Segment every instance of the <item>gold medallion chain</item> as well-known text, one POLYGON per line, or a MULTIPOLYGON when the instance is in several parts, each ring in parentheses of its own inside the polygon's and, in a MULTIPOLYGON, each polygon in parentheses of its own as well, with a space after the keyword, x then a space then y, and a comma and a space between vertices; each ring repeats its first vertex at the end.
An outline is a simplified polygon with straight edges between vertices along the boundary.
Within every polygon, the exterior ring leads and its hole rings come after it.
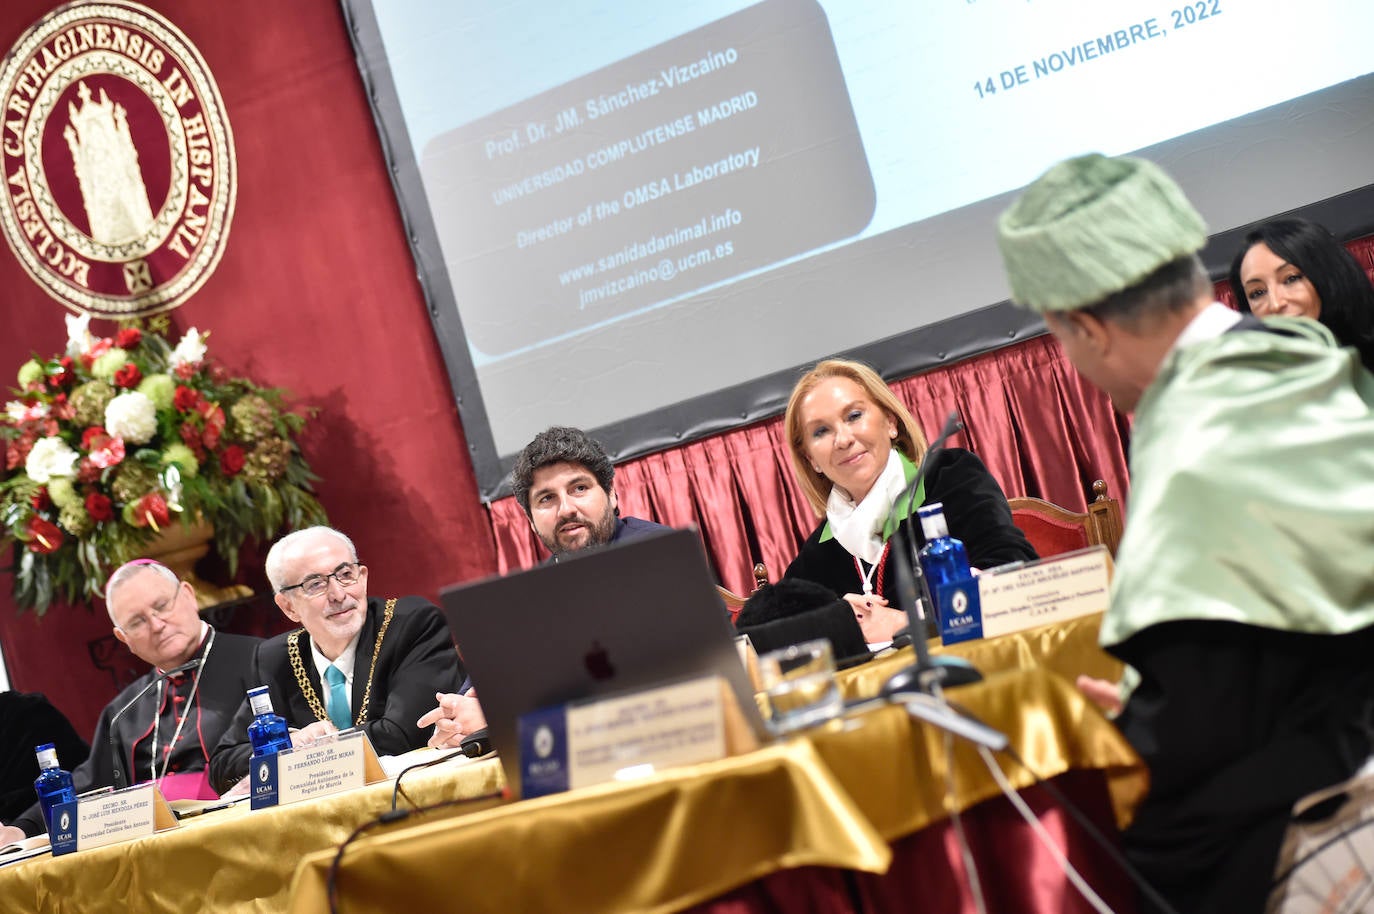
MULTIPOLYGON (((299 638, 304 629, 298 629, 287 635, 287 647, 290 663, 297 682, 311 710, 321 722, 329 722, 329 718, 318 694, 307 676, 302 659, 299 638)), ((363 698, 354 725, 360 727, 366 722, 373 679, 382 643, 393 616, 397 598, 389 598, 385 604, 383 620, 376 639, 363 698)))

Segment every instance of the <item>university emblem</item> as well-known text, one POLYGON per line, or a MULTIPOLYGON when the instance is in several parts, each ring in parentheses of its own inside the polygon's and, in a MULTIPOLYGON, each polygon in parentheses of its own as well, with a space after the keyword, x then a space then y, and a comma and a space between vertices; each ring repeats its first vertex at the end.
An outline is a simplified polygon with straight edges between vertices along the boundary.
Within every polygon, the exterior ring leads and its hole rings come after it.
POLYGON ((0 150, 5 194, 0 206, 0 229, 25 270, 46 292, 71 309, 119 320, 175 308, 200 288, 218 263, 226 242, 235 201, 236 175, 231 131, 217 87, 198 51, 174 25, 146 6, 130 2, 75 2, 59 7, 31 27, 12 48, 0 68, 0 150))

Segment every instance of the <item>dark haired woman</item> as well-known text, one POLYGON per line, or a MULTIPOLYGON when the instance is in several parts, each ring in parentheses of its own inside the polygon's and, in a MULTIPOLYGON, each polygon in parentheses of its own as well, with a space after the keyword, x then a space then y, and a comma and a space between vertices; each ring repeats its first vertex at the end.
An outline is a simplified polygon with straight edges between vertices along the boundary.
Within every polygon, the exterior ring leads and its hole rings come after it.
POLYGON ((1324 226, 1302 219, 1282 219, 1264 223, 1246 236, 1245 244, 1233 261, 1228 280, 1241 310, 1262 317, 1276 315, 1309 317, 1325 325, 1341 344, 1356 348, 1365 367, 1374 370, 1374 284, 1349 251, 1324 226))

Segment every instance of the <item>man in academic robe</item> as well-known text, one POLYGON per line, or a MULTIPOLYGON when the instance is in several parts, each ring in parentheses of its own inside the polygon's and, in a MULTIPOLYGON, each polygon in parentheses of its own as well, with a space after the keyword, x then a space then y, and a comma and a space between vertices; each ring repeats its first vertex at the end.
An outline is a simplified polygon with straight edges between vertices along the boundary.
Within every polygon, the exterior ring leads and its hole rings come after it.
MULTIPOLYGON (((294 746, 304 746, 337 731, 354 727, 364 732, 379 755, 397 755, 425 745, 426 739, 415 720, 431 705, 435 688, 455 692, 465 677, 445 621, 437 607, 420 597, 368 598, 368 572, 349 537, 329 527, 314 527, 288 534, 271 547, 266 560, 266 572, 280 610, 301 628, 262 642, 251 659, 249 679, 268 688, 274 711, 288 721, 294 746)), ((210 764, 212 786, 223 792, 248 773, 252 749, 246 730, 255 715, 245 699, 214 752, 210 764)))
MULTIPOLYGON (((512 491, 526 514, 532 530, 550 552, 549 562, 586 550, 615 544, 669 528, 636 517, 621 517, 614 487, 614 467, 602 446, 579 428, 552 427, 537 435, 519 454, 512 472, 512 491)), ((456 747, 468 736, 487 725, 475 693, 465 682, 460 694, 440 690, 434 695, 438 705, 418 720, 418 727, 436 727, 428 744, 437 748, 456 747)))
POLYGON ((1148 161, 1091 155, 1060 163, 1031 185, 999 221, 999 240, 1015 302, 1039 311, 1079 373, 1106 391, 1121 412, 1133 412, 1130 501, 1100 642, 1128 666, 1121 685, 1081 679, 1079 687, 1106 707, 1120 707, 1117 724, 1150 768, 1151 789, 1123 837, 1128 857, 1178 912, 1261 912, 1294 801, 1351 776, 1370 754, 1374 711, 1374 413, 1374 377, 1320 325, 1304 318, 1247 318, 1213 301, 1211 282, 1196 255, 1206 241, 1204 222, 1171 179, 1148 161))
MULTIPOLYGON (((249 665, 259 639, 216 631, 200 618, 193 588, 155 560, 139 559, 120 567, 109 578, 105 595, 116 638, 154 669, 134 681, 100 712, 88 758, 71 771, 77 793, 115 785, 116 762, 125 785, 156 780, 167 799, 212 799, 218 794, 208 785, 208 760, 250 686, 249 665), (195 667, 161 679, 163 673, 195 661, 195 667)), ((46 828, 37 802, 0 832, 0 844, 41 833, 46 828)))

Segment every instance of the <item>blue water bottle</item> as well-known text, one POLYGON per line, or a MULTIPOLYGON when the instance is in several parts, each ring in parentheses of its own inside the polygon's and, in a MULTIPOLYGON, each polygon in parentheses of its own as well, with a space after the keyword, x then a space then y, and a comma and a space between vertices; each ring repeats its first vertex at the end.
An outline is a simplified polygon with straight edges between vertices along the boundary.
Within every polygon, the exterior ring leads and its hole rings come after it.
POLYGON ((48 833, 52 834, 52 815, 54 807, 63 803, 75 802, 77 798, 71 774, 59 766, 54 743, 38 745, 36 751, 40 774, 35 781, 35 785, 48 833))
POLYGON ((942 585, 971 577, 971 569, 964 544, 949 535, 947 523, 943 513, 943 504, 937 502, 918 508, 918 514, 927 543, 920 551, 919 556, 923 572, 933 594, 942 585))
POLYGON ((252 747, 252 757, 258 757, 291 748, 291 741, 287 724, 284 718, 274 713, 269 691, 267 686, 260 686, 247 692, 254 719, 248 728, 248 734, 252 747))
POLYGON ((918 513, 927 542, 918 556, 935 604, 942 642, 948 644, 982 637, 981 612, 977 583, 973 576, 966 550, 962 541, 950 537, 941 502, 920 507, 918 513))

